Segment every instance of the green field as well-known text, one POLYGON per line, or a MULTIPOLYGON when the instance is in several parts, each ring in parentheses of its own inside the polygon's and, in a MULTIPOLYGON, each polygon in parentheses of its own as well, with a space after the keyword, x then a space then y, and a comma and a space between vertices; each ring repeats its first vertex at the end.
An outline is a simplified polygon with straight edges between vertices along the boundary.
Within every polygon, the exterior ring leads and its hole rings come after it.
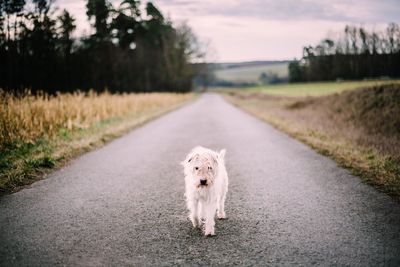
POLYGON ((262 65, 246 66, 246 65, 238 67, 230 68, 216 69, 215 74, 218 80, 222 80, 232 82, 236 82, 259 83, 259 77, 263 72, 267 74, 272 73, 277 74, 281 78, 288 77, 288 63, 267 63, 262 65))
POLYGON ((252 87, 245 89, 249 91, 254 91, 261 92, 269 94, 287 96, 318 96, 331 94, 362 87, 367 87, 385 84, 390 83, 400 83, 400 80, 367 80, 363 81, 353 81, 331 82, 324 82, 302 83, 285 84, 262 86, 252 87))

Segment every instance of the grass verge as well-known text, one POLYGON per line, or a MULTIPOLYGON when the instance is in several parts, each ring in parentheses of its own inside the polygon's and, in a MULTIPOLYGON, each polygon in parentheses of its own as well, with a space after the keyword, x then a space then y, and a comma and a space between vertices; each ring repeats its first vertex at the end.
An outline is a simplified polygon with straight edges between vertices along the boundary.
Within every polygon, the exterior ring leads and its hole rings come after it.
POLYGON ((252 87, 247 88, 247 90, 257 92, 265 93, 270 95, 285 96, 299 97, 310 96, 320 96, 343 92, 343 91, 357 89, 357 88, 366 87, 377 86, 387 84, 394 84, 392 83, 400 84, 400 80, 365 80, 363 81, 349 81, 327 82, 296 83, 283 84, 271 85, 252 87))
POLYGON ((12 103, 4 103, 4 91, 3 94, 2 112, 0 112, 0 123, 2 127, 2 133, 0 141, 0 195, 16 191, 40 179, 52 169, 61 167, 70 160, 83 153, 99 147, 111 140, 148 121, 179 107, 194 98, 193 94, 180 94, 112 95, 108 94, 87 96, 81 94, 69 95, 70 100, 65 100, 66 96, 57 96, 44 102, 42 97, 38 96, 26 98, 26 96, 13 98, 12 103), (90 113, 83 119, 83 111, 90 108, 90 113), (39 113, 36 104, 41 101, 40 107, 44 112, 39 113), (78 101, 76 114, 71 110, 78 101), (58 115, 53 118, 49 119, 49 113, 58 115), (78 99, 88 101, 84 106, 78 99), (62 106, 55 107, 55 102, 60 102, 62 106), (22 116, 21 106, 27 112, 22 116), (38 125, 42 125, 42 129, 38 130, 38 125), (21 118, 16 118, 18 111, 21 118), (102 104, 97 103, 100 99, 102 104), (25 123, 25 127, 20 127, 25 123), (42 120, 38 117, 43 116, 42 120))
POLYGON ((382 85, 367 88, 362 88, 326 96, 314 97, 294 97, 270 95, 258 92, 240 91, 230 91, 224 95, 229 101, 251 114, 269 123, 278 129, 307 144, 320 153, 330 157, 342 166, 351 170, 353 174, 361 177, 363 181, 392 196, 397 200, 400 200, 400 84, 382 85))

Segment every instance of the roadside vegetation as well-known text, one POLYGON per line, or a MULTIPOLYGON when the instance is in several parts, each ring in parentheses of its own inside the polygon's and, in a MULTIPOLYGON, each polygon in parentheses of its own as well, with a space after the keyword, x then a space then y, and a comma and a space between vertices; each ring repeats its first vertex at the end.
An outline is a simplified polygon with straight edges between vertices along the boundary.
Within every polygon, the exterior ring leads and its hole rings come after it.
POLYGON ((338 38, 335 40, 328 38, 323 39, 320 43, 314 46, 309 45, 303 46, 303 56, 300 61, 294 60, 289 65, 289 78, 290 82, 331 81, 338 79, 356 79, 390 77, 400 77, 400 26, 395 23, 389 23, 384 31, 375 31, 369 32, 365 28, 347 25, 342 33, 338 33, 338 38))
POLYGON ((111 139, 121 135, 136 126, 177 107, 193 98, 194 94, 158 93, 136 94, 116 94, 91 92, 87 93, 80 92, 51 95, 44 93, 33 95, 28 91, 20 95, 16 95, 0 90, 0 193, 11 192, 22 186, 41 178, 49 169, 61 166, 74 156, 99 146, 111 139))
POLYGON ((42 90, 52 93, 57 91, 72 92, 78 89, 88 91, 91 87, 100 90, 107 89, 112 92, 151 92, 156 91, 187 92, 191 90, 193 77, 201 70, 200 66, 193 67, 192 61, 202 62, 205 51, 190 27, 184 23, 176 25, 150 1, 128 0, 113 1, 107 0, 84 0, 85 8, 79 12, 87 14, 87 20, 91 27, 85 35, 76 31, 79 24, 77 18, 66 9, 62 9, 63 1, 37 0, 30 1, 22 0, 0 0, 0 88, 18 91, 28 87, 34 92, 42 90))
POLYGON ((234 90, 224 91, 227 99, 250 114, 262 119, 293 137, 309 145, 322 154, 329 156, 341 165, 349 169, 355 174, 361 177, 363 181, 400 200, 400 83, 388 83, 344 91, 337 89, 338 93, 331 93, 336 90, 327 90, 320 84, 313 89, 313 84, 296 86, 292 85, 288 91, 273 95, 267 90, 234 90), (304 94, 308 85, 312 94, 304 94))

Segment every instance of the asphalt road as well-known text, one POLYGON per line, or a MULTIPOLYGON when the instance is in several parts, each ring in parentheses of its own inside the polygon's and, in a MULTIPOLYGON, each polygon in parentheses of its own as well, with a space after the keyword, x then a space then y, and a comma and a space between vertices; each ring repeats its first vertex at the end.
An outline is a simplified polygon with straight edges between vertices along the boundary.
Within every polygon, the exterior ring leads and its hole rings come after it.
POLYGON ((0 199, 0 266, 126 266, 232 265, 251 266, 329 265, 340 266, 400 266, 400 206, 385 195, 366 185, 330 160, 291 138, 232 106, 217 95, 206 94, 198 100, 147 124, 95 151, 88 153, 28 188, 0 199), (199 230, 192 229, 185 210, 183 172, 179 163, 194 145, 201 145, 215 149, 227 148, 227 166, 230 182, 226 205, 228 220, 216 222, 216 237, 204 237, 199 230))

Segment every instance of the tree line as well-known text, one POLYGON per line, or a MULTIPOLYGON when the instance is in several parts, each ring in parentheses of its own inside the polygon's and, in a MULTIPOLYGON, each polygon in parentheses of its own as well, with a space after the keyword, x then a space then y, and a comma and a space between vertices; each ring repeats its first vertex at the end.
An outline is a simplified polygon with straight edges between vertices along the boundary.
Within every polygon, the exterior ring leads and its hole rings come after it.
POLYGON ((52 93, 58 91, 87 90, 92 88, 97 90, 146 92, 153 91, 174 91, 183 92, 191 89, 193 76, 196 70, 191 63, 203 56, 200 45, 192 31, 186 24, 175 26, 152 2, 142 3, 138 0, 124 0, 119 2, 104 0, 86 0, 86 14, 91 26, 92 33, 75 39, 76 19, 68 10, 59 10, 54 4, 54 0, 0 0, 0 88, 8 90, 22 90, 29 88, 33 91, 42 90, 52 93))
POLYGON ((303 49, 303 56, 301 60, 295 60, 289 64, 289 78, 291 82, 332 80, 345 79, 358 79, 388 77, 400 77, 400 27, 395 23, 390 23, 384 31, 378 32, 369 32, 362 27, 350 26, 346 26, 343 32, 337 40, 325 39, 315 46, 305 46, 303 49))

